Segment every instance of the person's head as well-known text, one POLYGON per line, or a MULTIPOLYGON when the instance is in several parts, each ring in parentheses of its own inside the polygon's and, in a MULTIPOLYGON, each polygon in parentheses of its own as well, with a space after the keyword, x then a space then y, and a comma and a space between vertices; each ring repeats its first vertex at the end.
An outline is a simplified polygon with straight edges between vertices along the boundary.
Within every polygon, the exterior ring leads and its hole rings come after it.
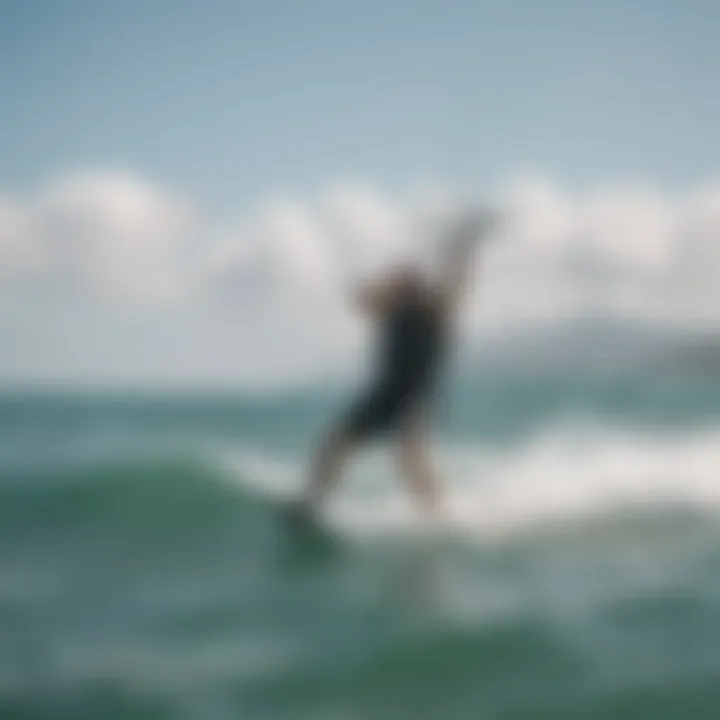
POLYGON ((404 263, 395 267, 390 276, 394 287, 398 295, 405 298, 411 298, 420 296, 427 290, 427 281, 419 266, 412 263, 404 263))

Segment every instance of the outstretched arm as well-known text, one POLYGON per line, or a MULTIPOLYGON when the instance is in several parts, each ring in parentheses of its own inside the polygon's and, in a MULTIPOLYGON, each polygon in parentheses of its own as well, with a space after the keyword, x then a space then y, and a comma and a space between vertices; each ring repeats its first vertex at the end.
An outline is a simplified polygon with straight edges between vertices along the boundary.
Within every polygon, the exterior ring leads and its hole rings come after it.
POLYGON ((498 219, 492 212, 473 212, 456 223, 449 236, 440 277, 440 291, 443 302, 448 308, 455 307, 468 287, 471 278, 473 258, 475 249, 480 242, 485 239, 496 224, 498 219))

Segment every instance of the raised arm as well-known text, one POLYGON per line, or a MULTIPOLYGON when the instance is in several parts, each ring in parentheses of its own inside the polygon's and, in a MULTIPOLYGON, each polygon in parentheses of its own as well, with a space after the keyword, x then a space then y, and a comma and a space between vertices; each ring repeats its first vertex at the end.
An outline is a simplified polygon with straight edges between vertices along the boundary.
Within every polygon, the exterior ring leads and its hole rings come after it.
POLYGON ((476 211, 460 219, 451 230, 442 264, 439 284, 442 301, 449 308, 455 307, 462 298, 471 280, 474 254, 476 246, 485 239, 498 222, 498 217, 490 211, 476 211))

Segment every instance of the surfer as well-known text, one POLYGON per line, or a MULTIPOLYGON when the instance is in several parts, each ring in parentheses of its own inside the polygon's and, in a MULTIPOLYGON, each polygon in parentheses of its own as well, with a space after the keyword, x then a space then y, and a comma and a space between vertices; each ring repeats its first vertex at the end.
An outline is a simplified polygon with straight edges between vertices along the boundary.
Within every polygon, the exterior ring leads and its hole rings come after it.
POLYGON ((329 492, 335 487, 350 456, 369 440, 380 435, 392 434, 396 440, 399 468, 409 485, 410 490, 424 510, 431 514, 438 512, 440 505, 439 488, 429 451, 428 423, 449 343, 451 323, 469 280, 473 248, 492 226, 494 220, 488 213, 476 213, 458 223, 451 234, 439 278, 432 282, 413 264, 402 265, 382 279, 363 285, 356 294, 356 301, 361 311, 375 323, 379 331, 379 350, 374 374, 368 387, 350 408, 332 427, 320 445, 311 467, 309 480, 299 501, 292 504, 289 511, 291 521, 302 523, 311 519, 329 492))

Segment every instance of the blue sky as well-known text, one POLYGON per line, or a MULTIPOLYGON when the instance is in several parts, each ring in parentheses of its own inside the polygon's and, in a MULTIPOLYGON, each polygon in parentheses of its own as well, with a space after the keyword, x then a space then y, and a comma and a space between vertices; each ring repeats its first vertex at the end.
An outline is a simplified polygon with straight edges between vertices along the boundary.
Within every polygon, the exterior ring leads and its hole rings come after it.
POLYGON ((0 0, 0 348, 0 381, 185 382, 284 382, 336 369, 359 355, 345 302, 351 277, 372 272, 419 245, 417 232, 448 198, 505 196, 516 221, 482 258, 482 281, 468 311, 474 332, 502 332, 606 314, 670 326, 720 327, 720 244, 720 45, 718 0, 362 0, 62 0, 0 0))
POLYGON ((477 188, 495 184, 520 171, 533 170, 578 186, 629 178, 676 188, 701 181, 715 173, 720 155, 720 42, 720 4, 712 0, 546 0, 485 1, 373 0, 234 1, 228 0, 0 0, 0 96, 3 108, 0 138, 0 187, 24 189, 69 168, 96 166, 138 169, 223 211, 276 193, 307 193, 343 177, 361 178, 389 190, 428 180, 477 188))

